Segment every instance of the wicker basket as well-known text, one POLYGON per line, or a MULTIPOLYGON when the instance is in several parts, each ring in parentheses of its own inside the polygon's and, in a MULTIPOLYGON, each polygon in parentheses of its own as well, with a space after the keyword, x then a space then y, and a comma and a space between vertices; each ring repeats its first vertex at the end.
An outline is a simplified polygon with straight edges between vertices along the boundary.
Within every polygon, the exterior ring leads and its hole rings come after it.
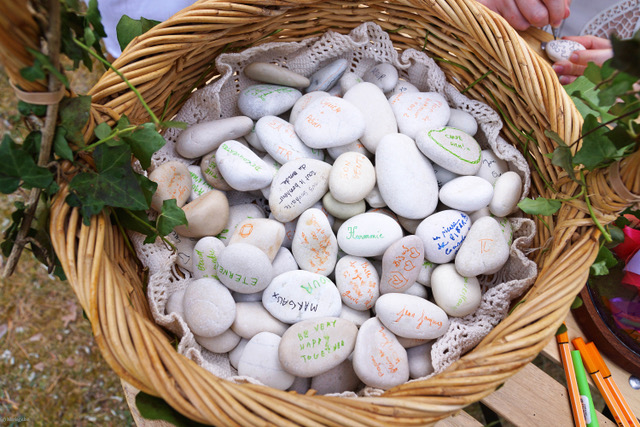
MULTIPOLYGON (((64 203, 65 185, 53 207, 51 227, 56 252, 89 320, 102 355, 118 375, 142 391, 161 397, 177 410, 196 421, 218 425, 425 425, 446 417, 488 395, 541 352, 567 314, 572 301, 584 285, 598 250, 599 234, 582 199, 565 202, 561 210, 539 226, 532 256, 540 270, 537 281, 513 312, 475 348, 442 373, 427 380, 403 384, 385 392, 381 397, 345 398, 288 393, 263 386, 233 383, 216 377, 175 351, 168 336, 151 318, 144 291, 144 272, 106 215, 94 217, 90 226, 84 226, 78 212, 64 203)), ((532 195, 565 199, 577 193, 579 187, 546 157, 556 146, 543 133, 550 128, 569 142, 578 139, 582 120, 551 69, 504 20, 472 0, 332 1, 247 0, 242 3, 201 0, 132 42, 114 64, 134 83, 157 115, 167 107, 168 117, 177 112, 192 89, 214 77, 213 58, 222 52, 274 41, 298 41, 331 30, 345 34, 365 21, 375 21, 386 30, 398 49, 422 49, 439 62, 451 83, 461 91, 483 76, 466 94, 504 112, 504 137, 522 150, 532 167, 532 195)), ((587 177, 596 217, 603 223, 610 223, 621 210, 639 198, 639 152, 610 169, 592 173, 587 177)), ((112 72, 106 72, 92 90, 93 101, 92 116, 86 134, 88 141, 96 124, 104 121, 113 122, 125 113, 133 123, 148 121, 146 112, 122 80, 112 72)))

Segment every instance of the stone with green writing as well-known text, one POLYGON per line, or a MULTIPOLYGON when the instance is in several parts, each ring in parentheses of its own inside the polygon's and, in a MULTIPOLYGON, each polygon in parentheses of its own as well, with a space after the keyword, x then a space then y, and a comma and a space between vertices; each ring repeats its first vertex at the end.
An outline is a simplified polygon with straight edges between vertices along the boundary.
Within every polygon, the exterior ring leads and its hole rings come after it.
POLYGON ((471 222, 469 217, 466 213, 456 210, 448 209, 434 213, 421 222, 417 228, 415 234, 423 241, 424 247, 425 258, 432 263, 441 264, 451 262, 455 257, 471 226, 471 222))
POLYGON ((285 390, 291 386, 294 382, 295 376, 284 370, 279 360, 278 351, 281 337, 275 334, 268 332, 261 332, 253 337, 245 346, 238 363, 238 374, 256 379, 266 386, 281 390, 285 390))
POLYGON ((217 150, 216 155, 216 163, 219 170, 226 182, 234 189, 240 191, 246 191, 259 190, 271 184, 273 175, 272 171, 264 161, 250 149, 239 142, 234 140, 229 140, 222 143, 217 150))
POLYGON ((324 156, 323 150, 310 148, 303 143, 296 133, 292 124, 276 116, 265 116, 258 120, 255 127, 257 136, 258 136, 265 151, 280 164, 284 164, 291 160, 302 158, 313 158, 319 160, 323 160, 324 156))
POLYGON ((200 123, 190 126, 181 132, 177 138, 175 147, 178 154, 187 159, 194 159, 202 156, 217 149, 222 142, 240 137, 250 132, 253 126, 253 122, 249 117, 241 116, 225 118, 200 123))
POLYGON ((192 270, 193 277, 197 279, 205 277, 218 278, 217 274, 218 266, 218 258, 225 247, 224 243, 216 237, 211 236, 207 236, 198 240, 198 241, 194 247, 192 259, 192 270))
POLYGON ((201 196, 215 188, 206 181, 202 173, 200 166, 196 165, 187 166, 192 179, 192 187, 190 196, 189 201, 193 200, 201 196))
POLYGON ((301 270, 284 273, 274 278, 264 292, 262 301, 265 308, 275 317, 285 323, 292 324, 300 321, 324 317, 338 317, 341 312, 341 297, 335 284, 328 278, 319 274, 301 270))
POLYGON ((269 115, 277 116, 289 110, 303 94, 297 89, 284 86, 267 84, 256 84, 248 87, 242 90, 238 99, 238 105, 240 112, 254 120, 258 120, 262 117, 269 115))
POLYGON ((463 317, 475 312, 481 303, 481 288, 477 277, 467 277, 460 275, 457 271, 454 263, 438 265, 433 272, 432 277, 432 291, 435 302, 449 315, 455 317, 463 317))
POLYGON ((230 206, 228 221, 225 227, 216 237, 222 241, 227 246, 229 243, 232 236, 240 223, 248 219, 261 218, 265 218, 265 213, 261 207, 253 203, 242 203, 234 206, 230 206))
POLYGON ((335 367, 347 359, 353 350, 358 329, 352 322, 336 317, 323 317, 317 319, 313 319, 299 322, 289 327, 282 337, 279 347, 279 358, 284 369, 288 372, 301 377, 313 377, 335 367))
POLYGON ((290 326, 282 322, 275 318, 265 309, 260 301, 250 302, 236 302, 236 317, 231 327, 232 330, 242 338, 249 339, 261 332, 270 332, 282 336, 288 328, 290 326))
POLYGON ((460 175, 475 175, 479 170, 481 166, 481 148, 475 139, 464 131, 450 127, 442 127, 435 129, 423 130, 418 133, 415 139, 417 146, 422 153, 432 161, 437 164, 450 171, 460 175))
POLYGON ((232 190, 232 187, 226 182, 217 166, 216 159, 216 150, 203 156, 200 165, 202 175, 206 182, 216 189, 223 191, 227 191, 232 190))
POLYGON ((420 131, 427 129, 434 129, 442 127, 446 125, 450 117, 450 108, 445 98, 440 93, 434 92, 401 92, 389 98, 389 102, 396 118, 399 132, 406 135, 414 140, 420 131))
POLYGON ((337 239, 340 249, 350 255, 365 257, 369 257, 382 255, 391 244, 403 237, 403 232, 401 227, 397 221, 386 214, 375 212, 369 212, 352 217, 345 221, 338 230, 337 239))
POLYGON ((283 224, 273 219, 265 218, 249 218, 240 222, 231 236, 229 244, 244 243, 255 246, 262 250, 267 256, 270 262, 273 261, 285 237, 285 228, 283 224))
POLYGON ((412 295, 396 293, 389 293, 379 297, 375 306, 377 315, 382 324, 396 335, 407 338, 428 339, 435 339, 445 334, 448 329, 450 322, 445 311, 437 305, 423 298, 412 295))
POLYGON ((472 225, 468 233, 455 258, 455 266, 458 273, 463 276, 472 277, 484 274, 492 274, 498 271, 502 268, 509 258, 510 252, 510 248, 506 241, 503 231, 498 221, 491 217, 487 216, 479 219, 472 225))
POLYGON ((443 185, 439 191, 439 199, 442 203, 450 208, 466 212, 470 212, 478 210, 488 205, 493 197, 493 186, 489 182, 482 178, 475 176, 460 176, 443 185))
POLYGON ((218 258, 218 267, 217 274, 220 281, 231 290, 237 292, 246 294, 260 292, 264 290, 269 284, 273 275, 271 262, 267 255, 258 247, 245 243, 235 243, 229 245, 222 250, 218 258))

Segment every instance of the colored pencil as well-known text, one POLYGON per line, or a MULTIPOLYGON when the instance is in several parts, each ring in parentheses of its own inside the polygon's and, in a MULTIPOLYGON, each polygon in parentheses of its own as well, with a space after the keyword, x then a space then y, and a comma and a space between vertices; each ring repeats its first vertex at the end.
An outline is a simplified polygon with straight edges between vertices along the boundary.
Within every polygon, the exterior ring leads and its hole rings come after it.
POLYGON ((573 350, 571 353, 576 377, 582 405, 585 422, 588 427, 598 427, 599 425, 596 414, 586 375, 586 371, 582 362, 582 356, 578 350, 573 350))
POLYGON ((583 414, 579 391, 572 360, 569 338, 568 337, 568 333, 566 331, 557 335, 556 338, 562 363, 565 373, 573 417, 576 427, 585 427, 586 425, 583 414))

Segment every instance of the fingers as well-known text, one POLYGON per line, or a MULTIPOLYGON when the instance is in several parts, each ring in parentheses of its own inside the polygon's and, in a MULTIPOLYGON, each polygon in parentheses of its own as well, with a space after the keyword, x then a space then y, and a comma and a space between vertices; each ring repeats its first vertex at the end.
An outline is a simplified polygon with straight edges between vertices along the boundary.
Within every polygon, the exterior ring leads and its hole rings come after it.
POLYGON ((567 9, 565 0, 543 0, 548 12, 548 20, 551 26, 556 28, 560 26, 563 20, 566 16, 567 9))
POLYGON ((574 52, 569 59, 572 63, 579 65, 588 65, 588 63, 593 62, 598 65, 601 65, 607 60, 613 56, 613 52, 610 48, 608 49, 594 49, 579 51, 574 52))
POLYGON ((586 64, 580 64, 574 63, 570 61, 562 60, 564 61, 559 61, 553 64, 553 69, 560 78, 560 82, 562 82, 561 77, 566 76, 574 76, 576 77, 582 75, 586 67, 586 64))
POLYGON ((543 27, 551 23, 547 6, 541 0, 516 0, 517 8, 518 7, 520 12, 530 25, 537 27, 543 27))
POLYGON ((587 49, 611 49, 611 43, 609 39, 593 36, 568 36, 563 38, 574 41, 575 41, 583 45, 587 49))
POLYGON ((514 28, 521 31, 528 29, 531 25, 527 19, 525 19, 515 1, 516 0, 480 0, 478 1, 493 11, 499 14, 514 28))

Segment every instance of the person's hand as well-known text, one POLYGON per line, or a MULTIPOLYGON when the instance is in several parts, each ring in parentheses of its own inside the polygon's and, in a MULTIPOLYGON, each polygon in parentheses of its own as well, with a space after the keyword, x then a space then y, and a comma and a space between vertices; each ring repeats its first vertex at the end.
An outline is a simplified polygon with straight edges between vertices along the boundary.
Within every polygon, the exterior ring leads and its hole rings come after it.
POLYGON ((570 6, 571 0, 477 0, 482 4, 505 18, 512 27, 523 32, 531 26, 542 27, 549 25, 553 27, 559 27, 564 19, 568 17, 570 13, 570 6))
POLYGON ((564 85, 568 84, 574 81, 578 76, 582 75, 587 65, 591 62, 601 65, 607 60, 613 56, 613 52, 610 40, 593 36, 570 36, 563 39, 576 41, 583 45, 586 49, 573 52, 568 61, 559 61, 553 64, 553 69, 559 77, 560 83, 564 85))

